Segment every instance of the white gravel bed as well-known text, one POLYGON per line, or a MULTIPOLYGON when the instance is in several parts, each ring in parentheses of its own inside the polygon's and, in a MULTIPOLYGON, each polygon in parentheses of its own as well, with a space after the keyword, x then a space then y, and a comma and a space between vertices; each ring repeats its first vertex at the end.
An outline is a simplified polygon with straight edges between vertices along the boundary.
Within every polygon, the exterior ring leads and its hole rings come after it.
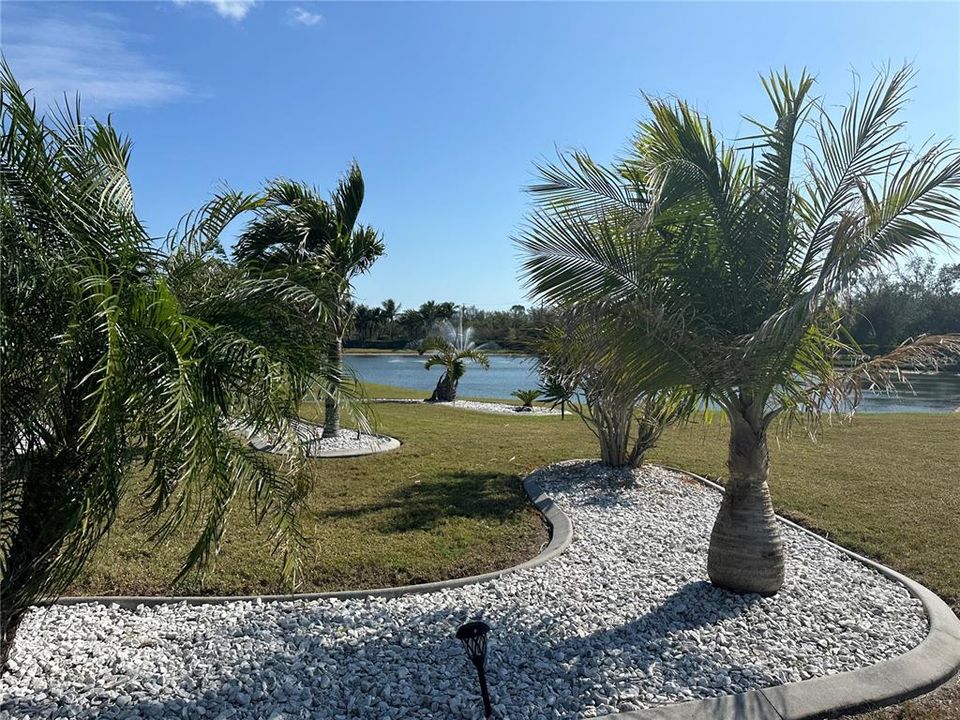
POLYGON ((476 676, 453 632, 462 621, 482 616, 492 625, 487 675, 499 719, 589 718, 613 712, 729 693, 855 669, 903 653, 920 642, 928 629, 922 606, 899 585, 797 530, 783 526, 789 561, 785 587, 776 597, 740 596, 716 589, 704 581, 708 537, 720 494, 663 469, 649 468, 634 474, 607 471, 595 464, 572 463, 541 470, 538 480, 574 521, 576 539, 566 553, 543 566, 511 573, 487 583, 399 598, 141 608, 136 611, 92 605, 33 610, 22 626, 11 672, 0 681, 1 718, 56 717, 301 718, 408 718, 445 720, 480 717, 476 676))
MULTIPOLYGON (((370 454, 395 448, 398 444, 396 440, 387 436, 360 432, 350 429, 341 429, 336 436, 322 438, 323 427, 318 425, 304 421, 296 421, 293 427, 301 442, 305 443, 308 457, 320 457, 353 454, 370 454)), ((265 452, 282 452, 283 444, 265 436, 240 429, 254 447, 265 452)))
POLYGON ((519 405, 507 403, 459 400, 452 402, 431 402, 424 400, 405 398, 372 398, 370 402, 381 403, 408 404, 420 404, 427 403, 432 405, 447 406, 489 413, 519 415, 561 415, 560 410, 539 405, 532 406, 529 410, 518 411, 519 405))
POLYGON ((534 406, 529 409, 518 413, 518 405, 507 403, 485 402, 477 401, 457 400, 453 402, 436 402, 431 404, 437 405, 497 414, 524 415, 561 415, 560 410, 541 406, 534 406))

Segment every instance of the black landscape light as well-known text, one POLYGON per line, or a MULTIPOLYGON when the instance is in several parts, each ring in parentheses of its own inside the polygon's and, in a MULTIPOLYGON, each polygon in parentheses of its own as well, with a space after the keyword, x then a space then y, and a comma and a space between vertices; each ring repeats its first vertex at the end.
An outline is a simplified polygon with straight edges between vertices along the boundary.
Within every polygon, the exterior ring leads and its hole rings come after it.
POLYGON ((485 675, 485 663, 487 644, 487 638, 490 628, 487 624, 481 621, 475 621, 462 625, 457 631, 456 636, 464 645, 469 658, 476 668, 478 673, 485 714, 485 718, 490 719, 493 715, 485 675))

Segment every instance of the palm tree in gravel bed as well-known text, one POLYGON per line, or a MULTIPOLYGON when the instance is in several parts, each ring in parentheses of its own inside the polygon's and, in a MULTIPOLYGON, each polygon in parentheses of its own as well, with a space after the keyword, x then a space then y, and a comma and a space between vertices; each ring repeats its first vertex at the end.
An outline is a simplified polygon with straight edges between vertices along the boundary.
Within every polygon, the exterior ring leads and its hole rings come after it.
MULTIPOLYGON (((656 318, 668 351, 652 377, 669 365, 693 391, 721 406, 730 424, 727 489, 711 536, 708 571, 713 583, 738 591, 773 594, 782 586, 785 558, 769 495, 768 433, 776 416, 817 424, 822 412, 855 407, 863 383, 888 384, 890 370, 906 363, 929 368, 960 351, 960 335, 920 338, 883 357, 865 361, 843 330, 836 302, 859 274, 915 250, 946 243, 945 228, 960 221, 960 155, 943 142, 912 150, 903 140, 899 114, 907 98, 912 72, 882 72, 866 90, 856 86, 846 107, 834 118, 812 94, 813 78, 773 74, 763 81, 773 111, 769 122, 751 121, 757 133, 731 146, 720 141, 708 120, 683 101, 649 100, 650 118, 640 124, 629 155, 613 167, 598 166, 584 152, 562 156, 560 163, 539 167, 543 180, 531 189, 538 201, 518 242, 526 255, 524 266, 533 295, 568 306, 596 299, 629 303, 638 317, 656 318), (854 369, 837 370, 840 356, 854 359, 854 369)), ((648 331, 618 320, 617 333, 628 352, 648 331)))
POLYGON ((366 273, 385 250, 379 233, 369 226, 357 224, 364 197, 364 182, 359 166, 354 163, 338 184, 329 201, 322 198, 317 189, 301 183, 279 178, 269 183, 265 192, 266 202, 238 240, 234 254, 243 265, 258 268, 271 277, 288 276, 310 286, 325 299, 330 310, 327 317, 329 336, 326 349, 329 372, 327 383, 323 437, 333 437, 339 432, 341 401, 344 387, 342 354, 344 341, 352 319, 352 281, 358 275, 366 273))
POLYGON ((527 411, 532 411, 534 402, 543 394, 541 389, 537 388, 531 389, 518 389, 512 392, 510 396, 517 398, 522 404, 517 409, 518 412, 527 411))
POLYGON ((431 353, 425 363, 425 369, 429 370, 434 367, 441 367, 443 372, 428 402, 455 402, 459 380, 466 374, 467 362, 475 363, 485 369, 489 369, 489 359, 486 353, 475 348, 472 343, 467 344, 457 343, 443 337, 433 337, 423 342, 418 349, 419 354, 431 353))
POLYGON ((4 63, 0 69, 3 138, 0 148, 3 277, 0 283, 0 376, 4 406, 0 427, 0 598, 0 668, 5 671, 19 624, 29 607, 61 595, 83 569, 88 558, 113 525, 121 502, 144 502, 144 518, 156 520, 158 541, 171 536, 185 521, 199 533, 181 568, 181 575, 211 560, 226 530, 232 505, 247 501, 255 519, 273 519, 275 547, 288 580, 295 580, 302 537, 299 520, 306 495, 305 452, 295 441, 285 463, 270 462, 229 429, 231 420, 294 439, 289 420, 317 376, 317 363, 310 351, 310 332, 322 307, 312 292, 283 279, 252 280, 224 261, 218 237, 232 219, 259 206, 259 198, 226 192, 185 220, 168 239, 168 251, 159 250, 136 216, 127 172, 131 144, 110 126, 85 117, 78 106, 44 119, 4 63))
POLYGON ((543 329, 541 338, 536 347, 541 375, 552 379, 555 389, 598 440, 601 462, 612 467, 639 467, 669 425, 685 421, 696 407, 694 393, 679 385, 683 376, 656 370, 662 347, 651 324, 649 333, 626 349, 616 328, 619 323, 634 321, 639 327, 645 318, 631 316, 627 308, 598 305, 559 309, 551 324, 543 329))
POLYGON ((576 389, 563 379, 560 375, 547 372, 546 374, 542 374, 540 384, 541 400, 549 404, 550 410, 559 406, 561 415, 561 420, 565 419, 566 408, 576 393, 576 389))

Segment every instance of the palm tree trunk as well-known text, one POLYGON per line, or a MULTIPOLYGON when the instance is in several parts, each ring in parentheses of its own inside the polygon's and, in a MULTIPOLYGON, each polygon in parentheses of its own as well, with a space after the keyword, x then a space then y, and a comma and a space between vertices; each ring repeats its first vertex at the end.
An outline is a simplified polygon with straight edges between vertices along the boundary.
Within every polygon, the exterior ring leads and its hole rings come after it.
POLYGON ((600 442, 601 460, 603 464, 617 468, 630 464, 628 449, 631 423, 630 411, 619 407, 609 407, 603 402, 597 402, 591 410, 597 429, 597 436, 600 442))
POLYGON ((440 378, 428 402, 454 402, 456 397, 457 383, 445 372, 440 378))
POLYGON ((322 435, 323 438, 333 437, 337 435, 340 429, 340 417, 339 398, 342 381, 342 341, 339 336, 328 345, 328 361, 330 368, 329 384, 328 388, 329 392, 324 405, 324 423, 322 435))
POLYGON ((763 419, 750 420, 743 412, 730 412, 731 428, 728 462, 729 478, 711 536, 708 560, 708 575, 715 585, 738 592, 753 592, 772 596, 782 587, 784 575, 784 558, 783 547, 768 488, 769 458, 763 419))
POLYGON ((6 673, 8 669, 10 655, 13 648, 18 628, 25 614, 24 610, 18 609, 14 611, 2 613, 2 620, 0 620, 0 674, 6 673))

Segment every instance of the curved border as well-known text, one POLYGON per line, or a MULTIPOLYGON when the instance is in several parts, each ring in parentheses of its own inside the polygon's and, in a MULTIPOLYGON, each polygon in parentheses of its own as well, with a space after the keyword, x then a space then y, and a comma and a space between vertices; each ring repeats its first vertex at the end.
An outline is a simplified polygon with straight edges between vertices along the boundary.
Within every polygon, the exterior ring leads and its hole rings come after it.
MULTIPOLYGON (((334 449, 320 452, 319 454, 307 454, 307 458, 314 459, 357 457, 385 453, 399 448, 402 444, 400 440, 386 435, 375 433, 360 433, 368 437, 374 438, 379 441, 376 447, 334 449)), ((274 451, 274 445, 268 445, 265 440, 249 437, 245 440, 257 451, 273 455, 282 455, 286 453, 274 451)), ((307 421, 301 420, 301 425, 310 425, 315 428, 322 429, 320 425, 307 421)))
POLYGON ((429 593, 492 580, 506 574, 544 564, 564 552, 573 543, 573 522, 544 492, 535 479, 543 470, 537 468, 522 481, 524 490, 547 524, 550 532, 550 540, 536 556, 515 566, 478 575, 420 584, 363 590, 338 591, 321 593, 299 593, 283 595, 222 596, 94 596, 62 597, 45 605, 114 604, 130 609, 143 605, 149 607, 168 604, 186 603, 191 605, 222 604, 233 602, 278 602, 305 601, 334 598, 341 599, 376 597, 388 598, 409 594, 429 593))
POLYGON ((561 411, 539 406, 535 409, 545 410, 541 412, 524 412, 513 409, 521 406, 513 403, 493 401, 464 399, 451 402, 436 402, 431 404, 438 407, 444 407, 462 411, 505 417, 521 417, 525 418, 540 417, 560 417, 561 411), (488 407, 467 407, 461 403, 472 403, 476 405, 482 405, 488 407))
MULTIPOLYGON (((921 584, 877 562, 857 554, 777 514, 781 522, 814 538, 906 587, 910 594, 921 601, 929 622, 928 634, 921 643, 904 654, 856 670, 724 696, 609 715, 612 720, 705 720, 713 718, 755 720, 806 720, 833 716, 899 703, 931 691, 950 680, 960 672, 960 620, 940 597, 921 584)), ((713 489, 724 492, 721 485, 688 471, 669 466, 660 466, 665 469, 686 475, 713 489)))
POLYGON ((336 449, 322 452, 321 454, 307 456, 312 459, 344 458, 351 457, 357 457, 380 454, 392 451, 400 447, 402 443, 399 439, 384 435, 377 434, 373 435, 367 434, 369 436, 375 437, 383 441, 387 441, 379 444, 374 448, 336 449))
MULTIPOLYGON (((780 521, 820 541, 902 585, 923 604, 929 623, 929 632, 920 644, 902 655, 852 671, 730 695, 608 715, 613 720, 807 720, 899 703, 937 688, 960 672, 960 621, 942 599, 921 584, 881 564, 859 555, 779 515, 780 521)), ((551 540, 536 557, 516 566, 480 575, 409 586, 323 593, 258 596, 106 597, 62 597, 54 604, 69 605, 90 603, 113 604, 128 608, 179 603, 198 605, 234 602, 272 602, 337 598, 394 597, 407 594, 433 592, 491 580, 514 571, 538 566, 556 557, 569 547, 573 538, 573 523, 543 491, 535 479, 545 470, 539 467, 522 481, 525 491, 551 528, 551 540)), ((670 466, 660 467, 685 475, 710 488, 723 492, 723 487, 694 473, 670 466)))

